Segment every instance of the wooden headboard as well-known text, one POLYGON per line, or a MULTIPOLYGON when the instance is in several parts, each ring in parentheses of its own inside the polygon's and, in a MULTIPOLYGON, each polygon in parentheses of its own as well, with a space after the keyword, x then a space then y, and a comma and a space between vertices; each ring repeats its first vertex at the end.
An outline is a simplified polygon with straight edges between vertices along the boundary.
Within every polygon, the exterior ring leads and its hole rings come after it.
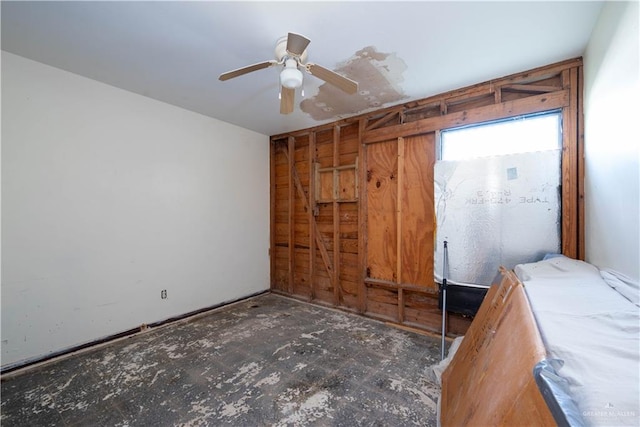
POLYGON ((476 316, 448 368, 444 371, 442 379, 441 426, 465 426, 469 425, 496 426, 501 425, 512 426, 535 425, 548 426, 556 423, 536 384, 533 373, 534 366, 547 356, 525 293, 524 288, 513 272, 501 268, 501 281, 490 288, 476 316))

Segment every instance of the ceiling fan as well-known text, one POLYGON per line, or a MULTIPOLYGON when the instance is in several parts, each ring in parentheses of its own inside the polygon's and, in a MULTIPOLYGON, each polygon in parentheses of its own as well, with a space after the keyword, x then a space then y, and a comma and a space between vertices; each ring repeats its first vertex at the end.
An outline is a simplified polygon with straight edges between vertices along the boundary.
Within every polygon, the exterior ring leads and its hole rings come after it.
POLYGON ((307 56, 307 50, 310 40, 301 35, 292 33, 277 40, 275 51, 276 59, 258 63, 224 73, 219 76, 219 80, 224 81, 255 71, 278 65, 283 67, 280 76, 281 91, 280 96, 280 114, 288 114, 292 112, 294 105, 295 89, 302 85, 303 78, 300 68, 328 83, 333 85, 350 94, 356 93, 358 89, 358 83, 322 66, 312 63, 305 63, 307 56))

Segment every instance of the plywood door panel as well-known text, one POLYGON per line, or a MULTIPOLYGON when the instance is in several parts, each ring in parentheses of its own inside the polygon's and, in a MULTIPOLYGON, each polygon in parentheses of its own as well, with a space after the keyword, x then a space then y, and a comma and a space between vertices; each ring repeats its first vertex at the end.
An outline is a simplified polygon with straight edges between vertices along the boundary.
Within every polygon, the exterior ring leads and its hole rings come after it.
POLYGON ((434 134, 430 133, 423 135, 404 139, 404 156, 402 178, 400 218, 401 228, 401 256, 402 282, 411 284, 428 286, 434 288, 433 271, 434 212, 434 202, 433 171, 435 159, 434 134))
POLYGON ((392 281, 396 281, 397 245, 396 223, 397 179, 397 144, 395 140, 381 143, 373 144, 367 147, 367 202, 367 275, 372 278, 392 281))

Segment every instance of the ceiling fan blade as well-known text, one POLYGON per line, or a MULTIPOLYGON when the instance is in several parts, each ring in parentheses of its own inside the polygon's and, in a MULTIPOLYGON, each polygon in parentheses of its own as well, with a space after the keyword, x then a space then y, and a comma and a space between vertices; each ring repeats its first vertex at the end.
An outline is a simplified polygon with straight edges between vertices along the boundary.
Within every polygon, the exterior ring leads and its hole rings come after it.
POLYGON ((358 90, 358 83, 320 65, 310 63, 306 65, 306 67, 309 73, 333 85, 350 94, 355 94, 358 90))
POLYGON ((274 60, 265 61, 260 63, 253 64, 242 68, 237 69, 224 73, 219 76, 219 80, 223 81, 231 79, 248 73, 266 68, 278 64, 278 62, 274 60))
POLYGON ((287 40, 287 44, 286 48, 287 52, 295 56, 301 56, 309 44, 310 40, 303 36, 298 34, 292 33, 288 33, 287 40))
POLYGON ((295 89, 285 88, 287 87, 281 86, 281 93, 280 114, 288 114, 293 112, 294 107, 295 89))

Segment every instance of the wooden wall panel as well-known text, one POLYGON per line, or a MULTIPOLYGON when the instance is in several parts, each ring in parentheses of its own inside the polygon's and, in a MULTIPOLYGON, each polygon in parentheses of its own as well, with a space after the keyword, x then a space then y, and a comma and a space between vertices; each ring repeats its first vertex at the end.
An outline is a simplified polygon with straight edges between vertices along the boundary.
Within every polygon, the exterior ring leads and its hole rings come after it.
POLYGON ((404 300, 405 298, 405 308, 404 312, 405 318, 405 323, 412 326, 434 325, 435 326, 427 328, 434 332, 440 332, 441 327, 436 325, 441 322, 442 316, 441 312, 438 308, 438 301, 434 294, 430 295, 428 294, 409 291, 405 291, 404 300))
POLYGON ((287 158, 288 170, 289 177, 288 184, 288 194, 287 198, 288 214, 287 220, 288 228, 288 238, 287 242, 288 254, 288 264, 287 268, 288 272, 287 281, 288 283, 287 292, 293 295, 294 287, 294 267, 295 259, 294 255, 295 223, 294 217, 295 189, 297 174, 295 168, 295 164, 293 156, 293 152, 295 147, 295 139, 292 135, 287 138, 287 147, 281 147, 287 158))
POLYGON ((275 258, 276 254, 275 252, 276 246, 275 229, 277 220, 276 217, 276 200, 275 193, 277 184, 279 179, 276 175, 276 143, 272 142, 270 146, 270 224, 270 245, 269 249, 270 263, 270 280, 272 288, 279 288, 276 278, 276 267, 275 258))
POLYGON ((493 93, 489 93, 480 96, 469 99, 469 98, 459 101, 455 102, 447 103, 447 112, 448 114, 452 113, 485 106, 494 104, 495 101, 493 93))
MULTIPOLYGON (((539 112, 561 109, 563 114, 562 217, 562 249, 566 255, 584 256, 584 184, 584 164, 581 158, 583 141, 582 104, 582 60, 577 58, 401 105, 393 106, 336 122, 271 137, 271 228, 271 290, 322 304, 358 312, 379 319, 439 332, 442 314, 437 307, 437 285, 433 279, 433 244, 434 238, 433 171, 436 150, 434 135, 444 129, 539 112)), ((448 313, 448 335, 465 333, 471 319, 448 313)))
POLYGON ((339 147, 339 165, 347 165, 354 164, 358 155, 359 145, 360 145, 359 136, 358 122, 356 122, 351 125, 341 127, 340 135, 341 137, 339 147))
POLYGON ((316 160, 319 164, 319 167, 323 168, 332 167, 333 165, 333 134, 331 129, 327 130, 328 131, 317 132, 315 136, 316 140, 316 160))
POLYGON ((401 221, 402 225, 401 236, 401 253, 402 283, 420 285, 435 289, 433 277, 433 257, 434 223, 435 212, 434 207, 434 188, 435 140, 434 133, 404 139, 404 169, 402 173, 402 185, 401 194, 402 212, 401 221))
POLYGON ((288 284, 288 248, 280 246, 276 246, 274 250, 272 250, 272 257, 274 261, 274 270, 272 270, 272 287, 281 291, 286 291, 288 284))
POLYGON ((272 169, 271 173, 273 181, 271 192, 271 210, 272 214, 271 235, 272 244, 271 251, 271 275, 272 287, 281 291, 287 291, 289 272, 288 267, 289 263, 288 254, 289 226, 288 222, 289 214, 289 206, 288 202, 289 188, 289 176, 288 161, 283 152, 283 148, 286 147, 286 140, 282 140, 272 143, 272 160, 271 165, 272 169))
POLYGON ((328 303, 332 303, 333 299, 333 287, 331 281, 324 264, 322 257, 318 254, 315 259, 315 271, 316 273, 313 279, 314 289, 314 301, 328 303))
POLYGON ((341 268, 339 276, 341 283, 347 281, 352 283, 356 283, 360 280, 357 261, 357 254, 352 254, 342 253, 340 256, 340 262, 341 268))
POLYGON ((399 319, 397 318, 398 310, 397 312, 398 290, 392 290, 373 287, 367 287, 367 292, 366 296, 367 300, 367 310, 365 314, 374 317, 385 320, 396 321, 399 319))
POLYGON ((317 246, 316 237, 315 208, 316 192, 314 180, 315 179, 316 151, 316 142, 315 133, 310 133, 308 148, 309 152, 308 163, 309 167, 308 176, 308 181, 309 185, 308 190, 309 205, 307 211, 307 220, 309 228, 309 234, 310 238, 309 245, 309 295, 309 300, 312 301, 316 298, 315 279, 316 271, 317 246))
POLYGON ((338 196, 339 200, 351 200, 356 198, 356 172, 355 168, 353 169, 347 169, 339 171, 338 178, 338 196))
POLYGON ((397 144, 395 140, 383 143, 373 144, 367 148, 367 162, 368 166, 367 175, 367 208, 368 216, 367 220, 368 226, 367 275, 372 278, 392 281, 396 281, 397 245, 396 225, 397 175, 397 144))
POLYGON ((324 201, 333 199, 334 175, 332 171, 325 171, 319 173, 317 177, 319 181, 318 190, 318 200, 324 201))

